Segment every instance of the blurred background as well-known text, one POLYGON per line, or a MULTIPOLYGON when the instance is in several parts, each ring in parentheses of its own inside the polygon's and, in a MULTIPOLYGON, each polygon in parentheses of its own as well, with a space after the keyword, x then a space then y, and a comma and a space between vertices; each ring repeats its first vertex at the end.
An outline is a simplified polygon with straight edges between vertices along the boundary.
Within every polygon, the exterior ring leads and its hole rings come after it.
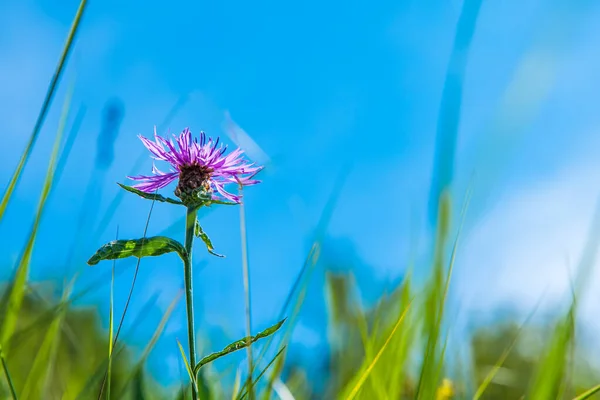
MULTIPOLYGON (((570 358, 580 360, 582 386, 598 384, 600 278, 595 257, 600 226, 596 213, 600 182, 600 114, 598 110, 600 55, 598 51, 600 4, 589 0, 444 0, 352 2, 125 2, 89 1, 45 123, 0 224, 0 288, 9 289, 31 233, 65 99, 74 87, 54 181, 39 226, 31 255, 20 335, 7 359, 16 372, 35 354, 47 325, 27 325, 55 304, 76 275, 75 297, 66 317, 63 363, 54 372, 68 374, 66 365, 85 353, 91 369, 105 357, 110 305, 111 263, 84 264, 99 246, 115 238, 141 238, 152 203, 122 191, 115 183, 131 184, 126 175, 149 174, 153 163, 136 135, 178 133, 186 127, 243 148, 250 159, 267 167, 259 174, 262 184, 244 190, 249 245, 252 327, 257 332, 297 312, 281 376, 296 398, 331 398, 359 370, 366 353, 361 348, 355 313, 367 316, 399 296, 409 275, 416 295, 430 281, 439 243, 439 201, 445 192, 451 197, 448 247, 442 249, 448 263, 455 238, 459 236, 445 311, 447 376, 454 382, 478 381, 497 361, 525 320, 527 329, 490 388, 489 398, 520 398, 534 376, 543 336, 569 310, 574 286, 585 283, 577 295, 577 346, 570 358), (302 308, 283 307, 299 276, 303 283, 293 299, 302 308)), ((78 1, 6 0, 0 1, 0 181, 6 188, 25 149, 78 7, 78 1)), ((186 342, 185 302, 181 299, 183 272, 175 255, 142 260, 121 336, 123 371, 142 356, 147 385, 176 390, 187 377, 176 341, 186 342), (167 311, 170 316, 146 360, 142 355, 167 311)), ((200 243, 195 248, 196 307, 200 354, 214 352, 246 334, 238 207, 214 207, 200 219, 222 259, 211 256, 200 243)), ((167 235, 183 241, 185 216, 180 208, 157 202, 152 211, 147 235, 167 235)), ((136 260, 117 261, 114 300, 116 320, 120 316, 130 291, 136 260)), ((244 369, 244 351, 215 363, 210 375, 225 388, 232 387, 238 367, 244 369)), ((25 386, 26 376, 14 379, 25 386)))

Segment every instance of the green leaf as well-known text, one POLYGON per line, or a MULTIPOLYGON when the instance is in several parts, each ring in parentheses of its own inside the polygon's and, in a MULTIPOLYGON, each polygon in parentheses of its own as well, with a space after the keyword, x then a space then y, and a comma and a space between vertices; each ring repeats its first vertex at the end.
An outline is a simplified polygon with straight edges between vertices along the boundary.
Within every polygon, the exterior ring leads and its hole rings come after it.
POLYGON ((173 252, 177 253, 183 261, 186 256, 186 252, 183 246, 177 241, 167 237, 161 236, 155 236, 147 238, 126 240, 118 240, 112 241, 100 247, 92 257, 86 262, 90 265, 95 265, 104 260, 111 260, 131 257, 135 257, 139 258, 157 256, 173 252))
POLYGON ((238 203, 215 199, 213 198, 211 193, 207 193, 200 190, 196 195, 195 201, 197 201, 196 207, 200 208, 200 207, 204 206, 209 207, 213 204, 226 205, 239 205, 238 203))
POLYGON ((181 201, 170 198, 165 197, 159 194, 151 193, 147 193, 137 189, 130 186, 124 185, 120 183, 117 183, 120 187, 127 191, 146 199, 156 201, 179 205, 184 205, 181 201))
POLYGON ((276 324, 268 328, 254 336, 249 336, 232 343, 227 346, 221 351, 211 354, 203 358, 194 368, 194 376, 197 374, 201 367, 217 359, 229 354, 247 347, 248 346, 263 338, 270 336, 279 330, 285 321, 285 318, 276 324))
POLYGON ((213 204, 226 205, 239 205, 238 203, 225 201, 212 199, 208 201, 206 205, 209 206, 213 204))
POLYGON ((195 236, 201 239, 205 244, 209 253, 218 257, 223 258, 226 256, 214 252, 214 247, 209 237, 203 230, 198 220, 196 220, 195 231, 195 236))

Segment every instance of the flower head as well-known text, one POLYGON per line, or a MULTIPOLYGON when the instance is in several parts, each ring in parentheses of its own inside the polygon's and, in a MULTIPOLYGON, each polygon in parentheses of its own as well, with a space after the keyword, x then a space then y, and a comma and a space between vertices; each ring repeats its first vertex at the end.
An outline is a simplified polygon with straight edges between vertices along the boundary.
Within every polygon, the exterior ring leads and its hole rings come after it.
POLYGON ((239 148, 226 155, 227 146, 219 143, 219 138, 214 141, 201 132, 199 138, 192 139, 191 131, 187 128, 178 136, 174 135, 175 142, 157 135, 155 127, 154 134, 155 138, 154 142, 140 135, 139 137, 144 145, 150 152, 154 159, 167 162, 171 165, 170 172, 162 172, 153 165, 153 175, 128 177, 130 179, 142 182, 132 186, 144 192, 151 193, 165 187, 172 182, 178 179, 178 184, 174 193, 185 202, 191 196, 196 196, 200 191, 216 200, 223 199, 239 203, 239 197, 226 191, 225 184, 252 185, 259 183, 254 177, 262 168, 246 161, 243 157, 243 151, 239 148))

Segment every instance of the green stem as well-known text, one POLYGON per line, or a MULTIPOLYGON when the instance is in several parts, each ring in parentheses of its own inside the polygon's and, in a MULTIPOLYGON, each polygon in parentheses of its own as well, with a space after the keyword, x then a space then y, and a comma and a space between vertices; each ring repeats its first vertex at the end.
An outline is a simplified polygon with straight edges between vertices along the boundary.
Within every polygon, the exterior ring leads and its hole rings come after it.
MULTIPOLYGON (((185 248, 187 255, 184 265, 184 271, 185 287, 188 327, 189 361, 192 370, 196 364, 195 328, 194 323, 193 296, 192 252, 197 212, 196 208, 189 207, 187 210, 186 221, 185 248)), ((193 400, 198 400, 198 395, 194 386, 192 383, 192 396, 193 400)))

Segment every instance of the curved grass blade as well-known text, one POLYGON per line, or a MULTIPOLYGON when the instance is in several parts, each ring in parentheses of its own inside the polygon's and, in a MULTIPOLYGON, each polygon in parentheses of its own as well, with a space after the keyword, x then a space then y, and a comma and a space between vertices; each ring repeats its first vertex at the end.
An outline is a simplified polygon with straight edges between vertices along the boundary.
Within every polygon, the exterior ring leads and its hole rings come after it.
MULTIPOLYGON (((283 353, 286 347, 283 347, 276 355, 270 363, 267 366, 259 375, 257 378, 257 380, 264 374, 275 360, 277 361, 270 376, 264 393, 261 400, 269 400, 271 393, 271 389, 283 371, 284 366, 285 362, 285 354, 283 353), (284 354, 282 357, 279 357, 280 354, 284 354)), ((256 383, 253 384, 256 385, 256 383)))
POLYGON ((226 257, 225 256, 214 252, 214 247, 211 240, 208 235, 204 232, 198 220, 196 220, 195 228, 194 232, 195 236, 203 241, 206 246, 209 253, 215 256, 222 258, 226 257))
MULTIPOLYGON (((351 165, 345 165, 342 169, 333 189, 323 210, 317 225, 313 243, 296 278, 280 311, 279 318, 283 318, 295 295, 297 294, 296 300, 285 334, 278 347, 284 347, 291 336, 295 320, 302 307, 307 288, 311 275, 317 264, 320 254, 321 245, 325 237, 328 227, 347 177, 351 170, 351 165)), ((261 350, 257 358, 257 363, 261 363, 266 353, 274 340, 274 336, 271 336, 261 350)))
POLYGON ((147 193, 130 186, 125 185, 120 183, 117 183, 120 187, 129 192, 137 195, 145 199, 152 200, 160 202, 164 202, 177 205, 184 205, 181 201, 166 197, 159 194, 153 193, 147 193))
POLYGON ((463 2, 462 9, 456 27, 452 51, 445 75, 445 80, 437 118, 436 137, 436 143, 432 183, 429 196, 429 221, 432 228, 437 225, 440 197, 447 188, 451 186, 453 179, 456 148, 458 137, 465 77, 469 52, 476 28, 481 5, 484 0, 470 0, 463 2))
MULTIPOLYGON (((246 336, 250 336, 252 331, 251 322, 252 318, 251 311, 251 292, 249 272, 248 247, 247 240, 247 233, 245 211, 245 205, 243 199, 243 185, 239 184, 239 196, 241 200, 240 207, 240 233, 242 260, 242 269, 245 305, 246 336)), ((252 383, 254 370, 253 366, 252 351, 251 345, 253 341, 250 341, 246 348, 247 352, 248 374, 246 382, 248 386, 247 389, 249 394, 250 400, 255 400, 255 394, 253 382, 252 383)))
POLYGON ((595 394, 600 392, 600 385, 598 385, 594 387, 585 392, 578 396, 573 399, 574 400, 585 400, 591 398, 591 396, 595 394))
POLYGON ((494 366, 486 376, 483 381, 479 386, 472 400, 479 400, 502 366, 510 353, 514 347, 517 343, 519 338, 525 327, 531 319, 537 310, 541 302, 541 298, 532 311, 518 329, 513 339, 509 345, 504 351, 494 366))
POLYGON ((15 171, 0 203, 0 221, 1 221, 10 199, 20 179, 23 170, 33 148, 38 137, 49 109, 56 90, 57 85, 66 64, 67 59, 72 47, 82 17, 88 0, 82 0, 80 4, 70 29, 62 54, 50 83, 43 103, 32 133, 15 171))
MULTIPOLYGON (((61 329, 67 309, 65 307, 52 322, 46 333, 34 360, 21 393, 21 399, 26 400, 32 398, 41 398, 45 392, 46 381, 48 377, 47 374, 49 367, 53 365, 53 358, 60 340, 60 333, 61 329)), ((63 296, 63 301, 69 297, 74 281, 65 289, 63 296)))
POLYGON ((61 141, 68 117, 70 102, 75 84, 72 84, 66 96, 57 132, 48 166, 44 183, 38 204, 36 215, 31 229, 27 243, 21 255, 11 287, 8 293, 8 304, 6 314, 2 325, 0 328, 0 343, 5 348, 7 353, 10 349, 6 347, 8 342, 15 331, 18 317, 26 290, 31 258, 38 230, 45 208, 47 200, 52 188, 61 141))
POLYGON ((568 312, 556 324, 549 344, 534 378, 529 395, 532 400, 544 400, 548 398, 557 398, 564 388, 565 375, 568 371, 567 364, 570 348, 575 340, 575 316, 577 309, 577 302, 585 292, 591 280, 590 277, 598 255, 598 249, 600 242, 600 198, 597 203, 594 215, 589 230, 587 239, 579 261, 572 296, 572 301, 568 312))
POLYGON ((217 359, 234 352, 247 347, 261 339, 272 335, 279 330, 286 320, 284 319, 254 336, 250 336, 239 340, 230 344, 220 351, 209 355, 200 360, 193 370, 194 376, 197 374, 201 367, 217 359))
POLYGON ((81 105, 78 110, 76 114, 72 125, 68 135, 67 136, 64 146, 60 154, 56 169, 55 177, 54 181, 57 186, 61 179, 62 175, 70 155, 71 151, 82 124, 86 111, 86 107, 83 105, 81 105))
MULTIPOLYGON (((148 357, 156 344, 156 343, 164 331, 166 325, 182 295, 183 295, 183 291, 179 291, 173 300, 168 307, 160 321, 152 337, 146 346, 137 364, 133 369, 134 372, 132 374, 125 382, 123 386, 123 390, 125 390, 130 382, 135 380, 136 378, 137 371, 143 370, 143 368, 146 362, 148 357)), ((124 393, 123 393, 117 398, 124 398, 124 393)))
MULTIPOLYGON (((109 332, 108 351, 107 386, 107 399, 111 399, 112 363, 112 359, 114 332, 114 290, 115 274, 116 260, 113 260, 111 271, 110 299, 109 320, 109 332)), ((118 241, 118 232, 119 228, 117 226, 116 239, 118 241)))
MULTIPOLYGON (((121 316, 117 330, 114 339, 112 347, 114 349, 115 348, 128 310, 139 271, 139 267, 141 262, 141 257, 138 257, 131 286, 129 292, 122 315, 121 316)), ((150 220, 153 210, 155 202, 152 201, 145 224, 142 241, 142 245, 146 237, 147 232, 150 220)), ((102 381, 100 389, 98 398, 100 399, 102 396, 104 388, 107 378, 107 373, 105 373, 102 381)), ((143 244, 140 249, 141 253, 143 250, 143 244)), ((109 355, 109 359, 113 356, 112 353, 109 355)))
POLYGON ((1 344, 0 346, 0 362, 1 362, 5 377, 8 384, 11 395, 13 400, 17 400, 17 397, 15 388, 12 380, 7 366, 1 344))
POLYGON ((184 350, 179 341, 177 341, 178 347, 182 356, 188 375, 197 394, 198 392, 198 387, 196 377, 195 379, 196 374, 191 369, 184 350))
POLYGON ((131 257, 135 257, 140 258, 158 256, 172 252, 176 252, 183 260, 186 252, 183 246, 177 241, 167 237, 161 236, 148 237, 150 238, 114 240, 108 243, 99 248, 93 256, 89 259, 87 263, 92 266, 97 264, 101 261, 106 260, 112 260, 131 257))
MULTIPOLYGON (((149 398, 146 394, 144 382, 144 372, 143 367, 135 370, 134 378, 133 393, 133 398, 137 400, 144 400, 149 398)), ((124 397, 119 397, 122 398, 124 397)))
POLYGON ((238 368, 236 372, 234 383, 232 391, 232 395, 231 400, 236 400, 237 396, 235 394, 240 392, 241 380, 241 370, 238 368))
MULTIPOLYGON (((273 358, 267 365, 252 382, 252 386, 256 386, 259 381, 262 377, 275 361, 284 360, 283 358, 280 358, 280 356, 286 349, 286 347, 282 347, 276 354, 273 358)), ((247 388, 248 384, 246 383, 242 389, 244 389, 237 398, 240 400, 244 399, 248 395, 247 388)), ((269 387, 273 386, 271 381, 269 387)), ((282 363, 278 363, 278 365, 283 365, 282 363)))
POLYGON ((346 398, 348 400, 352 400, 358 393, 365 382, 369 375, 384 352, 393 337, 395 333, 398 329, 407 313, 410 308, 411 302, 407 306, 403 311, 386 340, 380 349, 371 362, 363 372, 360 376, 358 380, 346 398))

